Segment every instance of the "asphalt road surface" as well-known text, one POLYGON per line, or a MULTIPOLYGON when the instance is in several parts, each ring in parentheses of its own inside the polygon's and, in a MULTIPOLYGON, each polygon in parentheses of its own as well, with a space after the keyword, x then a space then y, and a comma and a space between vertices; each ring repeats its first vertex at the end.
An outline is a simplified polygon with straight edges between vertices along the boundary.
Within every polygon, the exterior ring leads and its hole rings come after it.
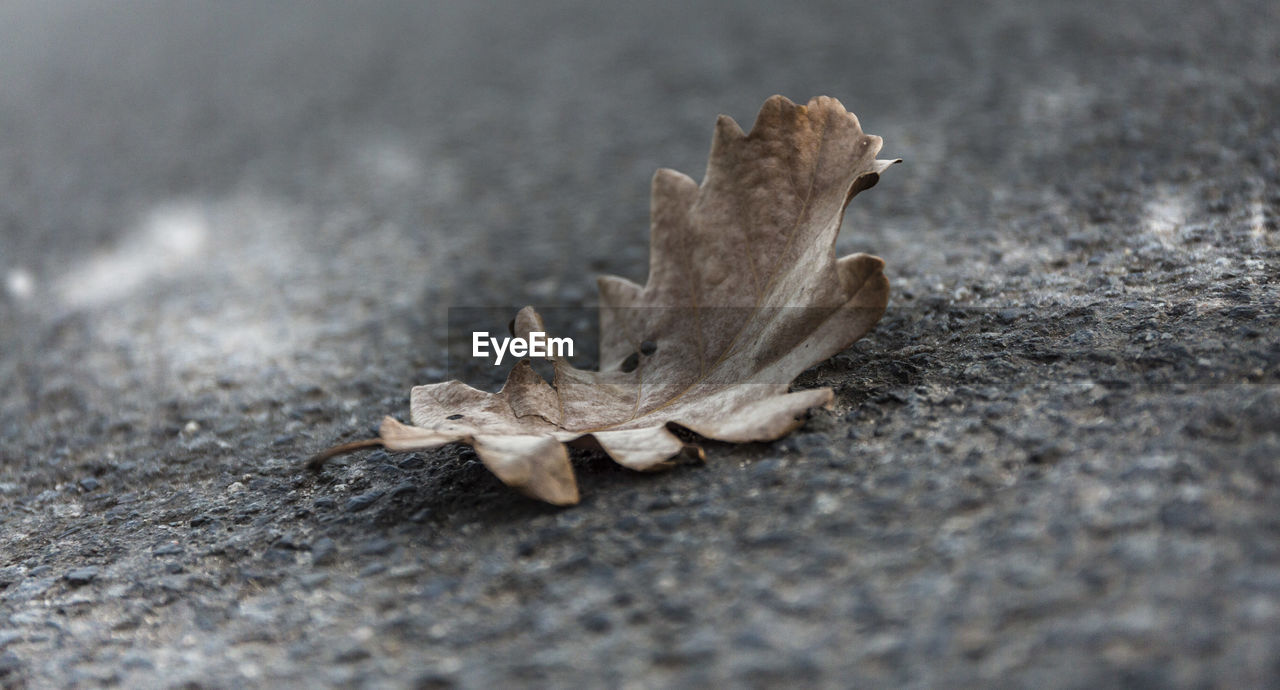
POLYGON ((1280 3, 1258 2, 536 2, 18 2, 0 7, 0 686, 163 687, 835 686, 1256 687, 1280 684, 1280 124, 1280 3), (441 378, 448 306, 591 306, 597 272, 646 277, 649 180, 659 166, 701 177, 716 114, 748 123, 772 94, 839 97, 902 163, 850 207, 839 248, 884 256, 893 290, 889 312, 873 334, 801 377, 796 387, 834 386, 836 405, 776 444, 707 444, 707 462, 642 476, 586 452, 576 457, 583 503, 561 510, 520 497, 493 478, 466 447, 410 455, 364 452, 312 476, 300 462, 325 445, 366 435, 384 413, 406 415, 408 387, 441 378))

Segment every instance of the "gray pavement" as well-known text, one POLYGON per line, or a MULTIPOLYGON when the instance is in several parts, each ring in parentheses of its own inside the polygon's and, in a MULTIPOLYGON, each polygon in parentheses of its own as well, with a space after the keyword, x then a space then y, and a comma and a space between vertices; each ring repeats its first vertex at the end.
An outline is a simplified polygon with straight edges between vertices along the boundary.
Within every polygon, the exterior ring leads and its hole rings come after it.
POLYGON ((156 687, 781 686, 1258 687, 1280 683, 1280 231, 1280 6, 1273 2, 525 3, 14 1, 0 7, 0 686, 156 687), (409 386, 440 377, 447 306, 589 306, 596 272, 645 278, 649 176, 661 165, 701 177, 715 115, 724 111, 746 126, 769 94, 838 96, 903 164, 851 206, 839 249, 882 255, 894 290, 889 313, 873 334, 796 382, 836 387, 835 410, 816 413, 799 434, 774 444, 708 444, 707 463, 639 476, 589 453, 576 458, 584 502, 557 510, 512 494, 462 448, 406 456, 365 452, 314 477, 299 468, 310 451, 365 434, 383 413, 405 414, 409 386))

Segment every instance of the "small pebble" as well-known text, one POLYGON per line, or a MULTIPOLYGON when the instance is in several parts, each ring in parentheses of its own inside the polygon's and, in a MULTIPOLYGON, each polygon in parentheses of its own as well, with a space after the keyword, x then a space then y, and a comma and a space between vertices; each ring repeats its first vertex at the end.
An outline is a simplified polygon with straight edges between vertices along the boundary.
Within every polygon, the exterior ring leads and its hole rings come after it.
POLYGON ((361 647, 352 647, 337 653, 334 657, 335 663, 354 663, 368 658, 372 655, 367 650, 361 647))
POLYGON ((359 577, 370 577, 381 574, 387 570, 386 565, 382 563, 372 563, 362 568, 359 572, 359 577))
POLYGON ((72 586, 81 586, 86 585, 93 581, 100 573, 100 569, 95 566, 87 566, 70 570, 64 575, 64 579, 72 586))
POLYGON ((394 549, 395 544, 388 540, 379 538, 370 540, 359 549, 359 554, 367 556, 385 555, 394 549))
POLYGON ((418 469, 424 466, 425 462, 420 455, 414 454, 403 460, 398 463, 398 467, 401 469, 406 470, 418 469))
POLYGON ((375 491, 355 496, 349 499, 343 508, 348 512, 357 512, 362 511, 370 507, 383 495, 383 491, 375 491))
POLYGON ((314 541, 312 548, 312 562, 316 565, 326 565, 333 562, 337 554, 337 549, 334 540, 328 537, 322 537, 314 541))

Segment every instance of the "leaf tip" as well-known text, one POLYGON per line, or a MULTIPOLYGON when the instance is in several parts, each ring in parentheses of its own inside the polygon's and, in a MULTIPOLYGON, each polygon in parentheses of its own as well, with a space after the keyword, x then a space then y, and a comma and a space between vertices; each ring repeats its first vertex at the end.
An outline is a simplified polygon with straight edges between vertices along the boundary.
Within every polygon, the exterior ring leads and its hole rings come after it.
POLYGON ((715 129, 716 141, 725 140, 730 141, 745 138, 746 134, 735 120, 731 117, 722 113, 717 118, 715 129))

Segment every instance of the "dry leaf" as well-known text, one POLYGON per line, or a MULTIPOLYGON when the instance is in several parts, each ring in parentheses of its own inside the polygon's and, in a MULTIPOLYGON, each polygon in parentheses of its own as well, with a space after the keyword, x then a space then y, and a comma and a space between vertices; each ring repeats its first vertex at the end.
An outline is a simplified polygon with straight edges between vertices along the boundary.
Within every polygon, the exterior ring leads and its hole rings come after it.
MULTIPOLYGON (((874 185, 892 161, 876 160, 882 139, 863 133, 856 117, 833 98, 817 97, 803 107, 777 95, 765 102, 749 135, 726 115, 718 119, 703 184, 667 168, 657 171, 652 186, 650 274, 644 287, 616 277, 601 277, 601 371, 583 371, 554 358, 554 384, 544 381, 525 360, 515 366, 501 391, 493 395, 454 381, 414 387, 411 396, 412 427, 385 417, 377 443, 396 451, 413 451, 459 442, 471 445, 484 464, 503 482, 537 499, 560 505, 577 503, 579 493, 564 443, 600 448, 617 462, 638 471, 663 467, 688 447, 670 429, 680 426, 708 438, 733 442, 776 440, 796 428, 810 408, 828 405, 834 394, 827 388, 788 393, 788 383, 807 368, 843 350, 873 327, 887 306, 889 288, 881 259, 861 253, 836 259, 834 246, 846 206, 855 194, 874 185)), ((517 336, 544 330, 537 312, 526 306, 516 317, 517 336)), ((340 453, 363 444, 351 444, 333 450, 340 453)))

